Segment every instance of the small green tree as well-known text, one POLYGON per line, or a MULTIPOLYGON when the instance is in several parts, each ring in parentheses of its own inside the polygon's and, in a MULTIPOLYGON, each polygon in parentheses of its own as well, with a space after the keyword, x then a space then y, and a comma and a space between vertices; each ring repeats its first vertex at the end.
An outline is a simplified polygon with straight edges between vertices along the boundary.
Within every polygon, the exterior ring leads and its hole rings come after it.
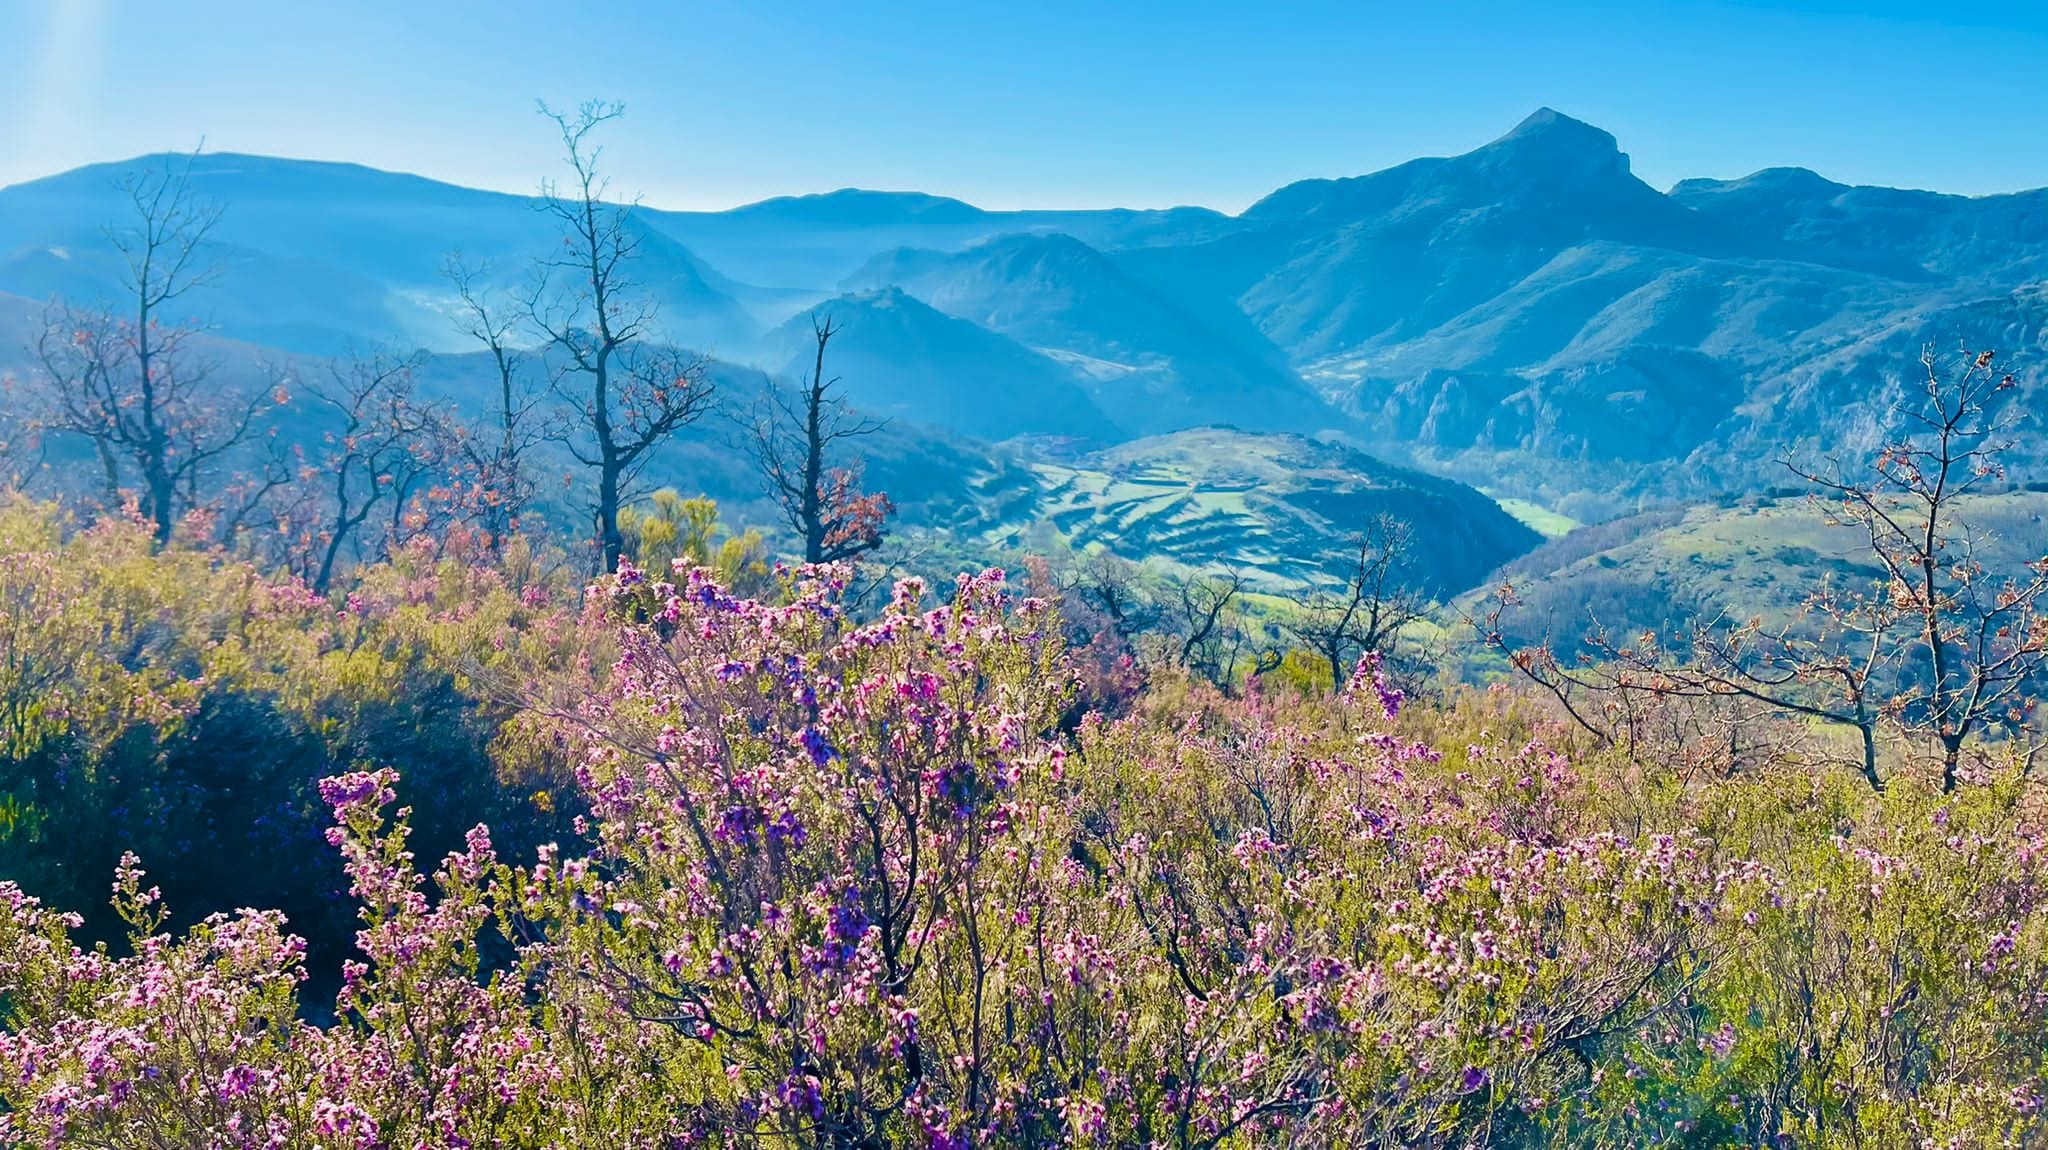
POLYGON ((717 503, 706 497, 686 498, 672 488, 661 489, 642 502, 621 509, 618 530, 635 563, 646 569, 665 572, 678 566, 706 568, 725 587, 745 596, 765 593, 772 585, 765 541, 757 529, 734 532, 720 524, 717 503))

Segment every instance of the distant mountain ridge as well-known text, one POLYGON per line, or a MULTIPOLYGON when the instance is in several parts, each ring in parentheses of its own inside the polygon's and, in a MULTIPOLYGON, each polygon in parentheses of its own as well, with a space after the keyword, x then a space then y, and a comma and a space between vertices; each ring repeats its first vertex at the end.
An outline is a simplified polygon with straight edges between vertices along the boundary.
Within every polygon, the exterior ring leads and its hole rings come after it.
MULTIPOLYGON (((1546 107, 1485 146, 1353 177, 1296 181, 1233 217, 1204 209, 994 212, 942 195, 854 190, 771 199, 723 212, 634 211, 643 256, 635 277, 660 304, 662 337, 776 374, 795 367, 814 310, 846 313, 842 371, 860 404, 978 440, 1053 434, 1102 446, 1209 425, 1343 437, 1376 453, 1593 521, 1650 500, 1752 490, 1775 483, 1778 456, 1863 442, 1911 371, 1921 342, 1970 343, 2006 353, 2021 376, 2024 401, 2043 411, 2048 345, 2048 189, 1976 198, 1838 184, 1804 169, 1772 168, 1735 180, 1688 179, 1663 192, 1640 181, 1613 135, 1546 107)), ((549 223, 528 199, 343 164, 206 154, 192 161, 196 190, 228 207, 216 239, 224 270, 205 315, 224 336, 308 355, 374 342, 459 350, 440 267, 451 252, 492 265, 502 286, 515 287, 550 241, 549 223)), ((102 165, 0 190, 0 292, 33 299, 103 293, 112 275, 100 229, 120 216, 112 179, 125 165, 102 165)), ((2015 459, 2023 470, 2048 457, 2033 432, 2015 459)))

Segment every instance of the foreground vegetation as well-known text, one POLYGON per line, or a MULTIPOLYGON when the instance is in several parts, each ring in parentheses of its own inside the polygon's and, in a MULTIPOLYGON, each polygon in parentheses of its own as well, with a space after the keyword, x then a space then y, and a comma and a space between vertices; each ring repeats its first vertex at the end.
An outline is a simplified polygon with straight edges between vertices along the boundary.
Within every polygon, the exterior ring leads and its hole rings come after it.
POLYGON ((6 884, 0 886, 0 1129, 9 1145, 114 1146, 2016 1146, 2039 1144, 2048 1028, 2047 804, 1999 743, 1977 745, 1960 787, 1902 762, 1879 792, 1849 769, 1782 757, 1727 773, 1596 740, 1510 687, 1406 699, 1369 655, 1339 694, 1276 670, 1221 689, 1166 668, 1081 690, 1059 602, 1021 595, 994 571, 937 592, 908 581, 879 612, 848 612, 842 568, 807 568, 737 598, 690 551, 667 574, 627 566, 583 590, 515 544, 486 564, 454 540, 415 543, 326 598, 213 550, 152 546, 152 524, 113 518, 79 531, 51 508, 17 503, 0 515, 6 884))

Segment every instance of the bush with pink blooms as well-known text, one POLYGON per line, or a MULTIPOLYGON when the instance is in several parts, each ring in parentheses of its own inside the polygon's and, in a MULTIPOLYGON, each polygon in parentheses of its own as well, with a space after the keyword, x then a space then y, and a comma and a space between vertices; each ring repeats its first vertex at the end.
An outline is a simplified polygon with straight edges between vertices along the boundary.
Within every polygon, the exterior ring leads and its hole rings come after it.
POLYGON ((0 1142, 22 1146, 469 1147, 2029 1146, 2048 1138, 2048 917, 2042 913, 2048 806, 2017 769, 1949 796, 1906 779, 1876 796, 1855 778, 1793 765, 1714 781, 1647 772, 1612 752, 1580 753, 1534 703, 1502 691, 1417 703, 1366 662, 1336 698, 1222 694, 1160 674, 1115 717, 1073 707, 1078 677, 1057 612, 988 571, 938 591, 909 580, 874 617, 848 614, 840 569, 795 571, 773 599, 737 598, 696 568, 653 574, 628 566, 586 589, 579 618, 502 605, 407 633, 404 595, 362 607, 386 636, 429 635, 465 691, 516 700, 490 745, 501 766, 537 754, 561 775, 559 840, 519 849, 479 824, 431 865, 414 856, 412 827, 429 813, 408 768, 370 755, 317 786, 358 926, 334 995, 308 1001, 312 962, 278 913, 246 909, 177 929, 133 856, 114 872, 126 943, 80 944, 78 918, 0 885, 0 1142))
POLYGON ((126 851, 143 856, 180 914, 196 917, 249 905, 284 910, 307 946, 319 982, 328 990, 355 927, 345 874, 321 836, 332 819, 317 792, 319 778, 373 765, 402 770, 423 840, 438 850, 460 842, 464 828, 489 819, 505 842, 526 849, 562 835, 574 806, 563 751, 535 737, 517 700, 519 668, 563 661, 580 645, 576 586, 549 575, 519 547, 488 563, 413 547, 372 568, 331 599, 216 549, 155 548, 148 524, 115 515, 79 529, 62 508, 0 497, 0 877, 84 917, 83 937, 117 941, 127 928, 106 907, 106 880, 126 851), (552 787, 563 801, 535 803, 536 792, 552 787))

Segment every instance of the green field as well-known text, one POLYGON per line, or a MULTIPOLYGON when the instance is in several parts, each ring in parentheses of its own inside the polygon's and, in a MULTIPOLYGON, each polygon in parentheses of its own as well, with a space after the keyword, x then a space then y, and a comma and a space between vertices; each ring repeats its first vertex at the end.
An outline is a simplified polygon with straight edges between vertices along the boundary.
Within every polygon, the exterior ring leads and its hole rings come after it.
POLYGON ((1210 428, 1138 441, 1070 462, 1034 462, 1035 496, 1005 499, 1001 519, 983 525, 978 541, 995 549, 1032 549, 1052 541, 1077 551, 1100 549, 1174 570, 1242 571, 1263 587, 1288 588, 1341 568, 1357 534, 1382 513, 1407 523, 1411 531, 1415 577, 1440 593, 1453 592, 1542 541, 1539 534, 1472 489, 1383 463, 1339 444, 1210 428))

